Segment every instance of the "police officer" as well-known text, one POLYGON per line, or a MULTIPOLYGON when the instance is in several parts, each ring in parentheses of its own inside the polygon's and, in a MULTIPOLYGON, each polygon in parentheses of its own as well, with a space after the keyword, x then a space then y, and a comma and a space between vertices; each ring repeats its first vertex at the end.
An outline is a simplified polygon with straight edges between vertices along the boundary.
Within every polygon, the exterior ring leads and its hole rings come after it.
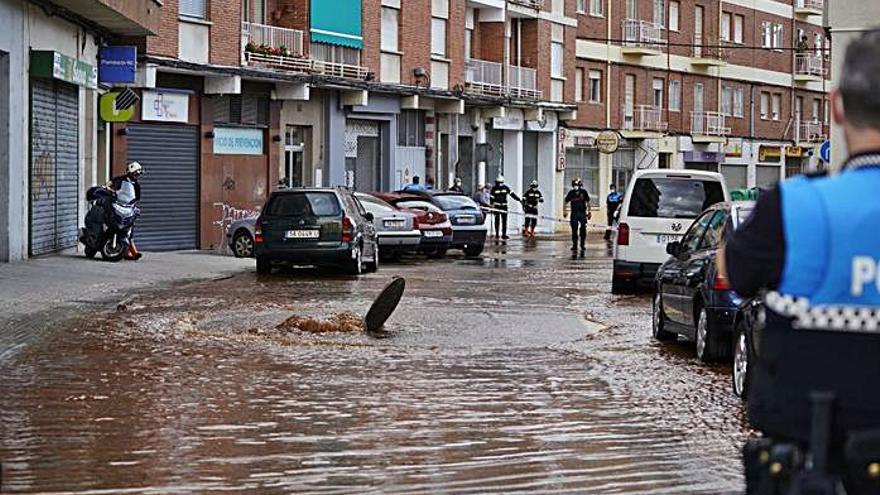
POLYGON ((576 252, 579 244, 582 255, 585 251, 587 224, 588 220, 592 217, 589 210, 590 196, 583 187, 583 182, 579 177, 571 181, 572 187, 565 198, 565 203, 570 205, 570 224, 572 231, 572 244, 571 251, 576 252))
POLYGON ((608 227, 605 232, 604 238, 606 241, 611 239, 612 227, 615 213, 622 202, 623 196, 616 190, 616 185, 612 183, 610 186, 610 192, 606 198, 607 222, 608 227))
POLYGON ((495 235, 496 239, 500 238, 506 240, 509 238, 507 234, 508 211, 508 197, 512 197, 515 201, 522 201, 505 183, 504 177, 498 174, 494 187, 490 190, 491 202, 491 207, 499 211, 494 213, 494 221, 495 235))
MULTIPOLYGON (((863 387, 880 379, 879 336, 863 332, 878 325, 876 312, 880 305, 880 229, 876 229, 880 211, 880 85, 880 31, 869 31, 847 47, 839 88, 831 93, 830 103, 834 120, 843 130, 850 157, 836 176, 799 177, 783 181, 777 189, 761 193, 751 217, 734 233, 718 254, 718 267, 735 291, 747 298, 766 288, 764 330, 760 337, 761 359, 748 365, 749 421, 767 437, 791 439, 804 446, 808 443, 812 414, 820 397, 810 393, 819 390, 834 392, 834 427, 830 450, 843 449, 837 432, 880 427, 880 399, 877 394, 866 394, 863 387)), ((750 466, 750 448, 746 446, 746 465, 750 466)))
POLYGON ((534 232, 537 224, 538 204, 544 202, 542 194, 538 188, 538 184, 537 180, 531 181, 529 189, 522 195, 522 201, 524 212, 528 215, 535 215, 525 219, 525 225, 523 229, 523 235, 534 238, 534 232))
POLYGON ((458 177, 457 176, 454 180, 454 185, 447 189, 451 192, 464 193, 464 191, 462 187, 462 179, 458 177))

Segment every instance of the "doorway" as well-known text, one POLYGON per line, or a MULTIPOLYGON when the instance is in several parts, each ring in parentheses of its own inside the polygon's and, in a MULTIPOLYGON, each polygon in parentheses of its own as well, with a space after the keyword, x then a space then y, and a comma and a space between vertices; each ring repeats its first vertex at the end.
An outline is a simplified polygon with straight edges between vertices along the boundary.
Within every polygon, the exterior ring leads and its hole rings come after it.
POLYGON ((459 159, 456 166, 455 174, 462 179, 463 188, 469 195, 477 190, 477 174, 475 173, 473 159, 473 137, 460 137, 458 146, 459 152, 459 159))
POLYGON ((355 190, 365 192, 381 190, 380 182, 381 178, 378 172, 380 168, 380 145, 378 136, 357 136, 357 154, 355 160, 347 160, 348 169, 347 172, 347 185, 355 190))

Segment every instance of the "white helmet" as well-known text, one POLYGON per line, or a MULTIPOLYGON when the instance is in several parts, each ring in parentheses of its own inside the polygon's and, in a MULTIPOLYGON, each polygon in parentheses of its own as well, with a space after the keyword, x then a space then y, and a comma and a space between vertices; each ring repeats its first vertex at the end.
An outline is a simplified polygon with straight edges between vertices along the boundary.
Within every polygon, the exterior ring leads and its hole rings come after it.
POLYGON ((496 178, 496 182, 501 183, 503 183, 505 180, 503 175, 499 174, 496 178))
POLYGON ((142 165, 138 162, 136 161, 132 161, 134 162, 129 163, 127 167, 127 173, 130 174, 141 174, 143 173, 143 169, 142 165))
POLYGON ((531 187, 538 187, 539 184, 537 180, 532 180, 530 184, 531 187))

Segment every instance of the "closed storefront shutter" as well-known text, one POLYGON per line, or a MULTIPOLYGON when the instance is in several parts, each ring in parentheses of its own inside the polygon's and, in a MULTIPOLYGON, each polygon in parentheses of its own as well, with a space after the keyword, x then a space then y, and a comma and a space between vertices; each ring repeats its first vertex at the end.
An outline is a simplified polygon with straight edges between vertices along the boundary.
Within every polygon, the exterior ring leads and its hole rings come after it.
POLYGON ((30 255, 40 255, 76 246, 78 222, 79 169, 78 150, 79 135, 78 86, 50 80, 32 79, 31 90, 30 202, 30 255))
POLYGON ((149 124, 129 124, 128 129, 128 161, 137 161, 143 165, 145 174, 141 179, 141 215, 135 224, 134 239, 139 249, 152 251, 197 249, 198 228, 198 148, 198 131, 196 126, 149 124))

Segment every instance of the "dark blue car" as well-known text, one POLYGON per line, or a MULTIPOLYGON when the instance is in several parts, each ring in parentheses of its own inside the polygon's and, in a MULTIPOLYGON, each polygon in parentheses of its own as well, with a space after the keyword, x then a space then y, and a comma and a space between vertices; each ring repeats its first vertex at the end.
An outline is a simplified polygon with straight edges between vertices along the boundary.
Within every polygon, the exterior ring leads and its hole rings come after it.
POLYGON ((671 256, 659 269, 654 281, 653 314, 652 334, 658 341, 674 340, 679 334, 696 342, 696 354, 701 361, 708 362, 731 357, 734 331, 739 320, 742 298, 732 291, 726 279, 718 272, 715 261, 717 249, 725 237, 747 219, 754 206, 754 202, 725 202, 711 206, 700 215, 680 241, 667 244, 667 251, 671 256))

